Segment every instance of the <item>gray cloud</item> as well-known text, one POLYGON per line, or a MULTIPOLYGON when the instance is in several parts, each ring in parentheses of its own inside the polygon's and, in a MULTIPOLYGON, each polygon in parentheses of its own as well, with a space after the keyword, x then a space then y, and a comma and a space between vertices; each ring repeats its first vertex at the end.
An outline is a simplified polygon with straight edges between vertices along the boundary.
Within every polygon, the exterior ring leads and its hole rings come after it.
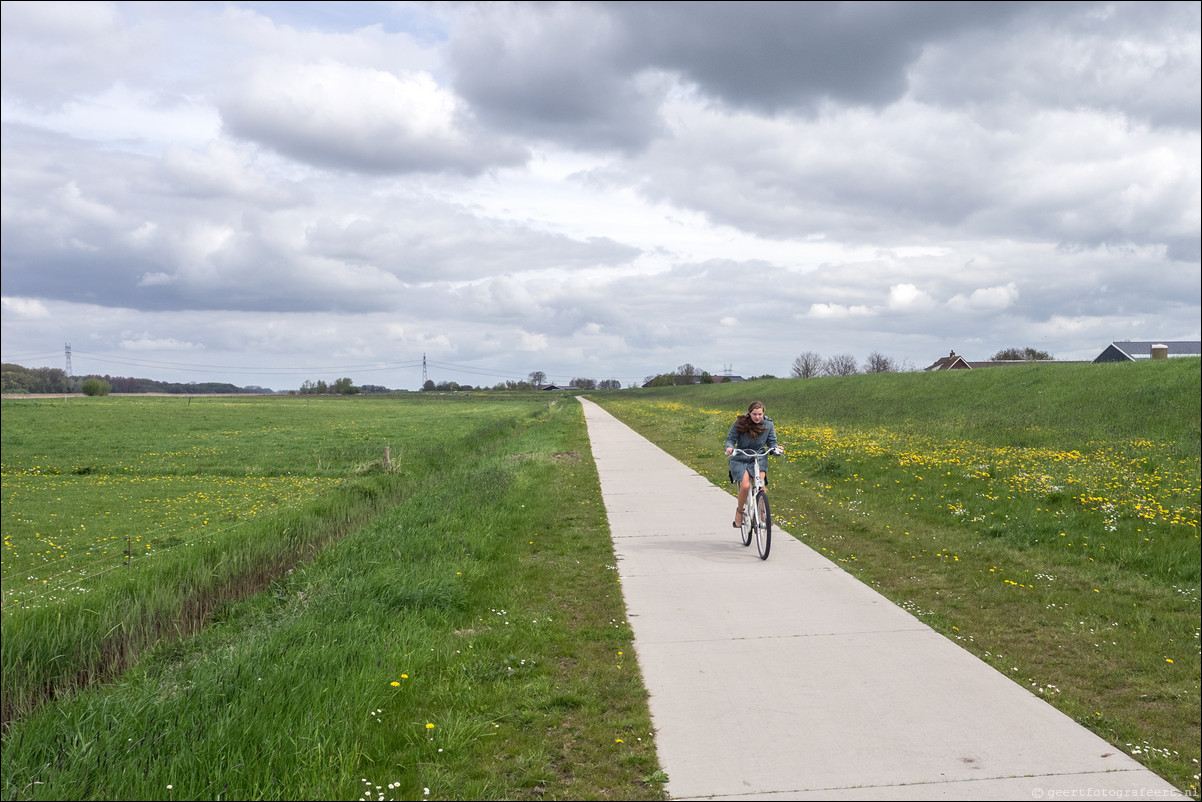
POLYGON ((72 3, 4 2, 1 7, 3 36, 0 58, 3 68, 5 92, 37 106, 52 108, 107 89, 127 75, 145 70, 162 57, 160 31, 153 17, 126 14, 120 4, 84 2, 72 3))
POLYGON ((901 98, 907 90, 907 71, 929 43, 968 30, 992 27, 1023 13, 1024 3, 903 3, 656 2, 616 4, 613 8, 629 35, 624 55, 634 67, 651 66, 679 72, 683 78, 728 106, 771 114, 786 110, 815 109, 826 99, 855 105, 884 106, 901 98))
POLYGON ((473 175, 495 165, 520 164, 528 157, 528 151, 505 136, 479 131, 452 94, 438 86, 429 74, 397 75, 388 71, 325 61, 318 63, 271 63, 260 65, 221 104, 222 118, 231 135, 255 141, 308 164, 368 173, 453 171, 473 175))
POLYGON ((579 270, 629 262, 640 250, 603 236, 581 241, 514 222, 488 221, 455 204, 387 192, 366 198, 330 179, 314 177, 304 182, 268 181, 251 153, 217 145, 202 153, 171 147, 161 160, 105 150, 73 139, 21 126, 5 126, 5 142, 23 153, 23 164, 6 163, 5 194, 26 199, 3 217, 5 294, 148 309, 198 309, 251 311, 384 310, 409 305, 413 285, 475 280, 492 275, 579 270))
POLYGON ((82 5, 4 3, 1 245, 5 357, 74 343, 81 354, 152 364, 236 366, 241 382, 279 386, 277 366, 374 365, 355 380, 414 386, 384 366, 421 357, 517 379, 536 368, 561 381, 580 374, 633 380, 690 362, 705 370, 784 374, 799 351, 865 355, 876 349, 923 366, 952 348, 977 359, 1010 345, 1034 345, 1072 359, 1096 354, 1109 340, 1198 337, 1199 234, 1199 6, 1195 3, 722 3, 82 5))
POLYGON ((628 31, 615 16, 613 6, 550 4, 507 6, 479 5, 461 26, 448 51, 456 91, 466 99, 481 119, 498 129, 533 137, 599 148, 636 149, 661 130, 656 111, 666 88, 661 82, 639 79, 638 69, 623 68, 617 59, 628 31))
POLYGON ((1130 118, 1136 124, 1167 125, 1197 130, 1200 124, 1200 84, 1199 41, 1202 11, 1197 3, 1159 3, 1065 4, 1049 7, 1037 6, 999 28, 969 29, 958 36, 931 42, 911 71, 913 95, 917 100, 931 104, 978 107, 999 103, 1007 115, 1026 109, 1089 108, 1130 118))

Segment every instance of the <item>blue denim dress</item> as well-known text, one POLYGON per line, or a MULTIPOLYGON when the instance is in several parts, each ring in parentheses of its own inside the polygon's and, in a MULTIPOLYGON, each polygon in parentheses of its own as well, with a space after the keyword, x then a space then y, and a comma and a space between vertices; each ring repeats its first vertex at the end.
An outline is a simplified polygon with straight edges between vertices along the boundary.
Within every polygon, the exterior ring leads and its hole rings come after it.
MULTIPOLYGON (((732 425, 725 442, 725 446, 753 451, 760 451, 767 447, 770 451, 777 447, 777 441, 773 421, 765 416, 763 424, 765 431, 757 438, 739 434, 734 423, 732 425)), ((740 454, 734 454, 729 457, 729 474, 731 482, 739 483, 745 474, 754 471, 754 459, 740 454)), ((760 457, 760 470, 767 472, 767 457, 760 457)))

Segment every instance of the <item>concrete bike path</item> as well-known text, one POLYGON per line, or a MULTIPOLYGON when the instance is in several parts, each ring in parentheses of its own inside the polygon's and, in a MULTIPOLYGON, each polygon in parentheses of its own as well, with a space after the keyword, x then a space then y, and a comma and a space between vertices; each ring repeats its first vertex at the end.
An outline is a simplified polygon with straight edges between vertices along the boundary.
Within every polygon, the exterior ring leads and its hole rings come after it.
POLYGON ((581 399, 611 530, 634 644, 649 696, 661 767, 670 776, 666 788, 673 799, 907 799, 918 800, 1100 798, 1183 796, 1162 778, 933 630, 791 536, 775 527, 770 559, 761 562, 753 547, 743 547, 732 525, 735 499, 586 399, 581 399))

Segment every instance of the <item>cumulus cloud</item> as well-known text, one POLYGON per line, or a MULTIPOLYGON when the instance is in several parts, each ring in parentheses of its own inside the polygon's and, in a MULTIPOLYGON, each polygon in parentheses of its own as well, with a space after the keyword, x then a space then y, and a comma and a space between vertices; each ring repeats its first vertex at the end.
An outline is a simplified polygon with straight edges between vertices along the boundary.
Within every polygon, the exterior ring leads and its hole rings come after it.
POLYGON ((976 289, 969 295, 958 294, 947 301, 947 306, 951 309, 958 312, 995 312, 1009 308, 1018 300, 1019 294, 1018 289, 1013 281, 1003 286, 976 289))
POLYGON ((496 128, 531 137, 599 149, 635 150, 660 130, 657 105, 669 86, 636 68, 614 68, 627 31, 610 6, 554 3, 505 6, 490 4, 475 5, 458 30, 447 52, 456 90, 483 120, 496 128))
POLYGON ((294 182, 282 181, 269 175, 255 164, 255 154, 248 149, 236 147, 228 142, 210 141, 202 152, 182 145, 169 145, 163 153, 159 167, 159 176, 180 195, 219 198, 237 198, 266 207, 279 207, 302 202, 307 199, 294 182))
POLYGON ((860 317, 873 315, 874 311, 870 307, 862 305, 855 305, 849 306, 841 304, 825 303, 814 303, 809 310, 809 316, 820 319, 838 319, 852 317, 860 317))
POLYGON ((257 366, 264 387, 278 364, 382 366, 422 355, 519 378, 536 368, 563 380, 590 371, 631 381, 689 362, 703 369, 783 375, 799 351, 888 355, 923 365, 952 348, 969 355, 1027 343, 1064 356, 1097 349, 1113 338, 1197 338, 1202 212, 1199 106, 1200 9, 1196 3, 983 3, 103 4, 5 3, 4 13, 0 225, 5 353, 38 353, 74 341, 78 355, 102 352, 194 366, 198 348, 215 364, 257 366))
POLYGON ((887 306, 892 311, 925 311, 931 309, 935 304, 934 298, 911 283, 902 283, 890 287, 887 306))
POLYGON ((127 351, 200 351, 205 349, 204 345, 199 343, 185 342, 172 338, 154 338, 145 334, 128 336, 120 342, 120 348, 127 351))
POLYGON ((120 4, 100 2, 6 2, 1 7, 3 36, 0 58, 3 68, 5 92, 37 107, 56 107, 76 100, 82 95, 103 91, 131 74, 145 69, 162 54, 154 20, 138 15, 128 15, 120 4))
POLYGON ((223 119, 231 134, 264 144, 303 162, 372 173, 451 170, 473 174, 496 163, 518 163, 526 157, 525 149, 507 144, 505 138, 474 136, 455 96, 439 86, 429 73, 398 75, 382 70, 353 66, 326 59, 319 62, 298 64, 269 60, 260 64, 221 105, 223 119))
POLYGON ((37 299, 4 297, 0 301, 5 311, 19 318, 32 319, 43 319, 49 317, 49 312, 45 304, 37 299))
POLYGON ((1043 109, 1087 107, 1149 123, 1197 130, 1200 124, 1200 76, 1199 43, 1202 14, 1197 3, 1157 3, 1155 8, 1134 3, 1108 3, 1061 7, 1037 5, 1018 12, 1004 27, 965 31, 961 36, 933 40, 923 51, 910 72, 914 97, 940 105, 993 105, 1000 100, 1002 109, 1017 110, 1017 104, 1043 109))
POLYGON ((517 347, 520 351, 532 352, 545 351, 548 347, 548 341, 546 335, 538 333, 533 333, 525 331, 519 331, 520 341, 517 347))

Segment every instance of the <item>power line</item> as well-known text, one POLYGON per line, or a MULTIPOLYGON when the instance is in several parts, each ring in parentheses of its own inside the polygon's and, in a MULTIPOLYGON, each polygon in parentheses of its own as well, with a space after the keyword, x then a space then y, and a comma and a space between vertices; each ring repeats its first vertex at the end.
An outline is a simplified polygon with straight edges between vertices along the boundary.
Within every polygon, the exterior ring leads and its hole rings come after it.
POLYGON ((57 356, 57 352, 40 352, 42 353, 19 354, 2 356, 2 361, 6 363, 14 363, 19 360, 46 359, 48 360, 57 356))
POLYGON ((392 363, 368 363, 349 365, 331 365, 282 367, 274 366, 267 367, 220 365, 213 365, 197 363, 174 362, 123 357, 74 351, 74 354, 87 357, 96 362, 147 368, 164 368, 192 372, 202 372, 225 371, 239 373, 268 374, 292 374, 322 371, 379 371, 412 368, 419 364, 418 360, 392 363))
MULTIPOLYGON (((421 359, 383 363, 378 362, 343 365, 257 366, 221 365, 148 359, 74 350, 69 343, 64 346, 69 376, 72 372, 73 356, 80 356, 91 362, 147 369, 170 370, 189 373, 207 373, 224 372, 245 375, 288 376, 318 373, 374 373, 422 368, 422 385, 427 380, 429 368, 465 374, 520 381, 529 376, 530 371, 507 368, 493 368, 427 359, 424 353, 421 359)), ((4 357, 5 361, 26 360, 54 356, 45 354, 20 354, 4 357)), ((626 380, 642 380, 644 376, 612 376, 608 378, 626 380)))

